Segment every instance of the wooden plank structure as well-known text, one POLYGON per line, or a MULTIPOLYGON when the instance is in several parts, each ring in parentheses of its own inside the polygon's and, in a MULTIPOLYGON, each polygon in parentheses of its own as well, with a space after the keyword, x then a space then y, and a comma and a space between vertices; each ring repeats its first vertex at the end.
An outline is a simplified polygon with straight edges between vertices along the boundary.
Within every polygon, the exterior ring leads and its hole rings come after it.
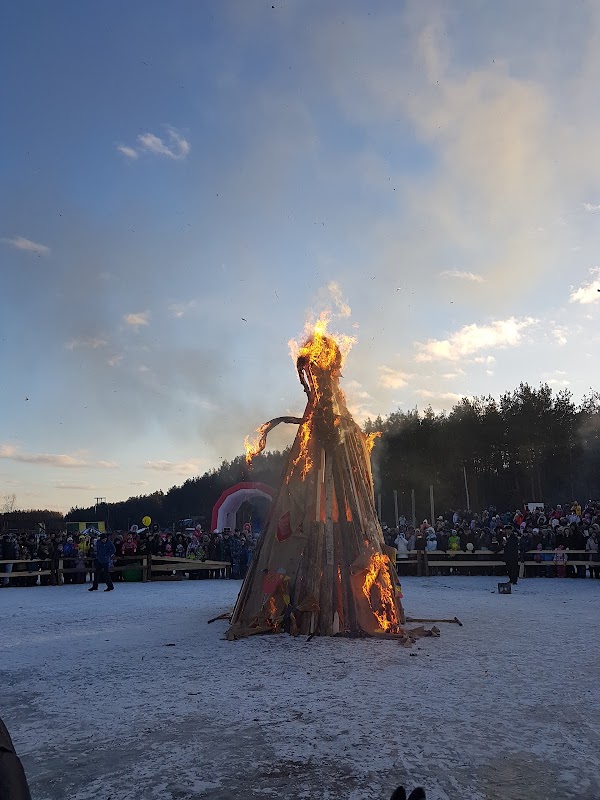
MULTIPOLYGON (((142 583, 163 577, 167 574, 206 571, 215 571, 224 572, 229 576, 230 566, 229 562, 215 561, 204 561, 181 558, 146 555, 138 556, 120 556, 116 559, 119 565, 112 567, 111 574, 130 570, 139 565, 142 575, 142 583)), ((84 562, 84 570, 73 567, 64 567, 64 562, 75 560, 71 558, 61 558, 54 562, 49 559, 22 559, 0 560, 0 570, 7 564, 21 564, 26 565, 26 569, 7 573, 0 571, 0 582, 7 577, 9 582, 19 579, 43 576, 50 576, 56 585, 61 585, 64 581, 64 574, 91 573, 95 570, 94 557, 85 557, 84 562), (49 568, 40 569, 41 564, 48 564, 49 568)))
POLYGON ((249 448, 249 459, 265 447, 267 433, 282 421, 297 423, 299 428, 267 521, 255 549, 254 558, 239 595, 227 636, 231 639, 283 629, 293 634, 366 636, 371 635, 402 636, 403 612, 398 595, 396 571, 387 554, 380 525, 375 511, 370 456, 371 443, 351 417, 339 385, 342 353, 335 339, 325 333, 326 325, 322 319, 299 350, 296 363, 299 378, 308 398, 303 418, 277 418, 259 428, 259 442, 249 448))
MULTIPOLYGON (((444 551, 436 550, 426 552, 426 568, 478 569, 483 568, 506 568, 506 563, 502 558, 502 551, 495 553, 488 550, 460 551, 444 551)), ((566 566, 591 568, 595 565, 589 561, 589 552, 582 550, 565 550, 569 557, 566 566)), ((533 559, 533 555, 554 555, 555 550, 533 550, 526 553, 527 558, 518 562, 527 567, 537 567, 542 568, 555 566, 552 560, 538 562, 533 559)), ((396 558, 395 563, 399 574, 403 566, 413 568, 417 563, 417 550, 408 551, 407 558, 396 558)))

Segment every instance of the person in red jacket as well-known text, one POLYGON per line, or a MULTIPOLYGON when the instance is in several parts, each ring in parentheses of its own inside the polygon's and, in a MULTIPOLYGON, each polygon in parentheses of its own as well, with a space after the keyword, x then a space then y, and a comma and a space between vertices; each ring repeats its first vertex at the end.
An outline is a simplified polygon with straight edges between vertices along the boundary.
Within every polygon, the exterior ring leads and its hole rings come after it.
POLYGON ((132 556, 136 555, 137 549, 137 544, 134 540, 132 534, 128 534, 126 542, 123 544, 122 551, 124 556, 132 556))

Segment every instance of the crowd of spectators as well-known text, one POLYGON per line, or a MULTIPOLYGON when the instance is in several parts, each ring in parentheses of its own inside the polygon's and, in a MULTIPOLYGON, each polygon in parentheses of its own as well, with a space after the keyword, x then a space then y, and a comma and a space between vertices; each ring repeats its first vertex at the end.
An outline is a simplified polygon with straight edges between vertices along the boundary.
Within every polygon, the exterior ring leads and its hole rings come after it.
MULTIPOLYGON (((128 532, 117 531, 109 535, 115 547, 112 569, 131 564, 145 555, 188 559, 198 561, 226 562, 228 568, 189 570, 189 579, 216 577, 243 578, 252 559, 257 537, 248 527, 243 531, 226 528, 221 532, 205 533, 199 525, 193 530, 185 529, 175 532, 160 529, 156 524, 150 529, 133 525, 128 532)), ((66 571, 61 575, 65 583, 85 583, 88 575, 93 572, 93 561, 100 532, 93 528, 88 528, 74 536, 65 533, 5 533, 0 540, 0 560, 19 560, 26 563, 5 564, 0 566, 0 587, 43 585, 55 584, 61 580, 58 571, 60 562, 66 571), (49 571, 49 575, 36 575, 41 571, 49 571)), ((123 571, 116 570, 112 573, 113 580, 123 580, 123 571)))
MULTIPOLYGON (((497 554, 500 559, 507 539, 514 530, 518 537, 519 557, 521 561, 535 561, 541 568, 527 569, 526 574, 586 577, 586 566, 568 564, 572 553, 573 561, 587 561, 590 576, 600 580, 600 502, 589 501, 583 508, 577 501, 570 504, 521 509, 500 513, 492 506, 482 512, 450 510, 431 523, 427 520, 413 526, 401 515, 395 528, 382 525, 386 544, 396 549, 398 561, 407 560, 411 551, 428 553, 439 552, 452 553, 497 554)), ((129 531, 117 531, 109 535, 116 548, 112 568, 123 566, 146 555, 223 562, 228 565, 225 569, 189 569, 189 579, 212 577, 243 579, 252 559, 258 535, 247 526, 243 530, 204 532, 200 526, 175 532, 163 530, 156 524, 149 528, 131 527, 129 531)), ((0 539, 0 560, 27 562, 0 565, 0 587, 56 584, 62 579, 66 583, 85 583, 93 571, 93 561, 99 531, 89 528, 75 535, 65 533, 6 533, 0 539), (67 571, 60 575, 58 571, 60 562, 67 571)), ((123 572, 113 571, 113 580, 123 580, 123 572)))
POLYGON ((584 507, 575 501, 566 505, 526 507, 512 512, 499 513, 493 505, 481 513, 455 510, 438 517, 433 524, 426 519, 419 525, 412 525, 401 515, 395 528, 383 526, 386 543, 397 550, 397 560, 406 560, 411 551, 458 553, 496 554, 501 557, 507 539, 513 530, 517 534, 520 561, 534 561, 541 567, 524 570, 530 576, 586 577, 586 566, 580 564, 576 566, 569 565, 570 552, 574 561, 587 561, 590 577, 600 579, 600 502, 589 501, 584 507))

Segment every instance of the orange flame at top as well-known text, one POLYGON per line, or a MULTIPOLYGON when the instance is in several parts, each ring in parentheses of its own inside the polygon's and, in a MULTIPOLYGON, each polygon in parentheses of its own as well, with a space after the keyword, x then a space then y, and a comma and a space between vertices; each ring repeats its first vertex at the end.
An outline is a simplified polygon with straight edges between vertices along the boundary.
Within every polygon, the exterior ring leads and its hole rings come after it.
POLYGON ((372 556, 366 574, 362 589, 382 630, 395 632, 399 626, 399 621, 396 609, 394 589, 389 568, 389 559, 385 554, 376 552, 372 556))
POLYGON ((328 327, 332 313, 327 310, 322 312, 317 320, 312 319, 306 324, 303 339, 305 343, 301 344, 292 338, 288 343, 291 356, 295 363, 299 357, 304 357, 322 369, 328 369, 336 366, 340 368, 356 340, 355 338, 347 335, 328 332, 328 327))
POLYGON ((382 432, 378 431, 366 434, 366 443, 369 453, 371 453, 375 444, 376 440, 382 436, 382 432))

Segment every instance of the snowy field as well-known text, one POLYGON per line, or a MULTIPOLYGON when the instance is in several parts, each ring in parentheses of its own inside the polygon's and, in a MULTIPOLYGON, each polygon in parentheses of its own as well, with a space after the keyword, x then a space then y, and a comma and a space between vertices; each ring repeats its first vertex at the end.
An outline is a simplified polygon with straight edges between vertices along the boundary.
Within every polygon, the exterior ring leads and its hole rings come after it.
POLYGON ((320 798, 356 800, 387 799, 397 783, 426 786, 428 800, 560 800, 600 798, 600 581, 531 579, 521 582, 513 596, 497 595, 495 578, 404 578, 405 609, 410 616, 459 617, 465 626, 441 625, 441 639, 422 639, 410 650, 392 641, 259 637, 233 643, 223 640, 226 621, 206 625, 206 620, 232 607, 240 584, 235 581, 200 581, 179 583, 117 584, 114 593, 88 593, 85 587, 46 587, 0 590, 0 713, 9 727, 28 774, 34 800, 176 800, 180 798, 320 798))

